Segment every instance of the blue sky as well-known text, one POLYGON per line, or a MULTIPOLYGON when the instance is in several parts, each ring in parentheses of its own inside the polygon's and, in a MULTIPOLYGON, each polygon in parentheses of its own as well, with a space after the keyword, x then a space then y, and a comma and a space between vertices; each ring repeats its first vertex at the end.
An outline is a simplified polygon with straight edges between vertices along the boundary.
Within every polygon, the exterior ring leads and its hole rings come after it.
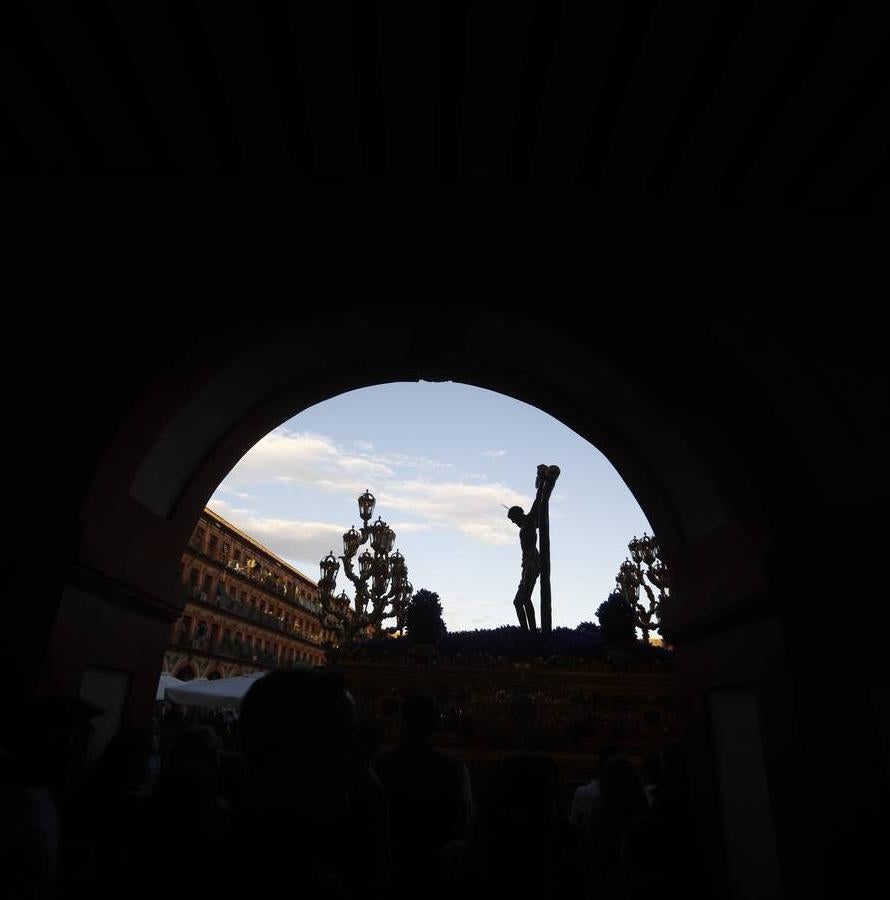
MULTIPOLYGON (((554 418, 536 408, 494 392, 455 383, 392 383, 349 392, 303 411, 258 442, 226 477, 207 505, 317 581, 319 560, 330 550, 342 555, 342 533, 360 522, 356 499, 367 487, 378 498, 374 518, 380 515, 396 532, 396 546, 405 557, 414 589, 426 588, 439 593, 449 631, 517 624, 512 602, 518 584, 521 559, 517 528, 507 520, 504 505, 531 507, 537 463, 558 464, 563 470, 551 499, 551 575, 554 625, 573 626, 590 619, 613 587, 615 575, 633 536, 652 530, 637 503, 611 464, 595 447, 554 418)), ((339 587, 351 587, 341 573, 339 587)), ((539 588, 532 598, 539 611, 539 588)))

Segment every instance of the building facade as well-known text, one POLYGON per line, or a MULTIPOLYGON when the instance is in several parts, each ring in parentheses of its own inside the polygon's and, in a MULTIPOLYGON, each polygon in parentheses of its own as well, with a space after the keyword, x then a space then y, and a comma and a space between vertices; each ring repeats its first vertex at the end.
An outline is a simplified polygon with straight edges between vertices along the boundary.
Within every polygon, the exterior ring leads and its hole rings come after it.
POLYGON ((316 666, 325 663, 325 645, 334 639, 333 633, 324 627, 316 583, 210 509, 205 508, 180 559, 180 584, 186 598, 186 606, 172 627, 163 669, 184 680, 195 678, 212 679, 293 666, 316 666))

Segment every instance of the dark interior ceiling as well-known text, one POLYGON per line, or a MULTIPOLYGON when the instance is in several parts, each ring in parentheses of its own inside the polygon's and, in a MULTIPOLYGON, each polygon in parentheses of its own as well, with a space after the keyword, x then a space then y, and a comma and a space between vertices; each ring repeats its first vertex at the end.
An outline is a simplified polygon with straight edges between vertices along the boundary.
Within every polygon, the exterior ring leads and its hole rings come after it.
MULTIPOLYGON (((526 219, 588 223, 597 208, 627 213, 619 231, 608 215, 597 224, 595 254, 605 264, 625 253, 621 268, 662 288, 678 270, 670 320, 679 332, 699 325, 711 335, 710 352, 737 360, 769 403, 787 416, 842 396, 865 448, 884 419, 884 334, 871 313, 885 300, 886 252, 879 228, 888 207, 888 38, 877 17, 851 7, 561 2, 385 2, 330 0, 319 5, 219 4, 203 0, 164 3, 90 2, 60 6, 20 5, 3 12, 0 165, 3 171, 7 318, 2 377, 10 386, 7 416, 22 423, 40 420, 49 396, 57 418, 88 414, 65 396, 88 397, 94 419, 109 419, 143 373, 214 315, 224 320, 220 305, 183 302, 206 258, 232 259, 250 243, 277 248, 277 227, 329 198, 350 194, 383 211, 396 195, 413 198, 401 225, 409 232, 428 198, 472 200, 452 227, 465 229, 486 198, 501 212, 479 228, 494 233, 512 214, 511 196, 526 219), (647 242, 648 269, 631 256, 643 237, 647 242), (688 311, 703 299, 707 316, 688 311)), ((605 336, 617 305, 603 300, 596 310, 605 336)), ((352 228, 348 204, 338 224, 352 228)), ((237 315, 243 299, 229 292, 237 315)), ((821 435, 810 446, 833 446, 821 435)), ((366 233, 380 227, 367 215, 366 233)))
POLYGON ((888 208, 887 31, 855 5, 532 2, 383 2, 331 0, 315 4, 220 4, 206 0, 164 3, 23 4, 4 12, 2 165, 9 174, 201 174, 296 173, 319 181, 463 186, 499 189, 526 186, 617 196, 629 203, 754 210, 856 212, 888 208))

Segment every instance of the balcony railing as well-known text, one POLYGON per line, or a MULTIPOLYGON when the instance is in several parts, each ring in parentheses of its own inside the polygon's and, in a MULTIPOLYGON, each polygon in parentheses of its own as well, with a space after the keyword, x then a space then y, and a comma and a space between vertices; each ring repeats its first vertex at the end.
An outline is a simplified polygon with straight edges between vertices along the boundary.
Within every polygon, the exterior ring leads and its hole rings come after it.
POLYGON ((211 655, 222 656, 255 662, 263 665, 274 666, 278 665, 278 661, 273 653, 247 645, 234 639, 213 639, 206 635, 198 636, 180 632, 174 636, 172 644, 178 647, 197 651, 211 655))
POLYGON ((264 590, 282 596, 308 612, 318 615, 320 611, 320 606, 317 602, 300 595, 299 589, 295 587, 290 590, 280 581, 280 576, 272 574, 265 574, 254 568, 250 568, 218 550, 203 549, 197 541, 189 540, 189 546, 200 552, 207 558, 213 561, 221 563, 224 567, 246 581, 259 586, 264 590))
POLYGON ((315 644, 321 644, 321 634, 301 631, 292 627, 288 627, 283 620, 274 615, 264 612, 256 607, 247 605, 227 594, 218 594, 212 597, 196 586, 192 586, 187 592, 187 596, 213 607, 229 612, 245 620, 254 622, 259 625, 286 635, 299 638, 315 644))

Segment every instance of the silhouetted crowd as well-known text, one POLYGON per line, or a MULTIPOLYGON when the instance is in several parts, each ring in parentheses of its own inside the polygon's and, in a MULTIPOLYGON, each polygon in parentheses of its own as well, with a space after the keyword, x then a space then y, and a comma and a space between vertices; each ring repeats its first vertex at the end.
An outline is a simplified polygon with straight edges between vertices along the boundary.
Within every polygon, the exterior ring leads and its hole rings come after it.
POLYGON ((93 718, 102 711, 77 698, 42 698, 11 720, 1 743, 3 894, 11 898, 135 897, 247 898, 258 893, 327 898, 500 896, 509 897, 630 898, 660 896, 704 897, 696 878, 695 839, 684 753, 679 743, 670 743, 640 771, 614 748, 603 748, 593 781, 576 790, 569 815, 560 808, 558 768, 551 757, 528 755, 500 760, 477 800, 464 762, 432 746, 439 715, 434 697, 410 694, 403 702, 401 744, 382 754, 375 723, 361 719, 340 675, 322 670, 276 671, 256 681, 244 699, 237 724, 228 716, 207 724, 182 724, 165 746, 152 731, 125 732, 112 739, 95 765, 86 767, 93 718))

